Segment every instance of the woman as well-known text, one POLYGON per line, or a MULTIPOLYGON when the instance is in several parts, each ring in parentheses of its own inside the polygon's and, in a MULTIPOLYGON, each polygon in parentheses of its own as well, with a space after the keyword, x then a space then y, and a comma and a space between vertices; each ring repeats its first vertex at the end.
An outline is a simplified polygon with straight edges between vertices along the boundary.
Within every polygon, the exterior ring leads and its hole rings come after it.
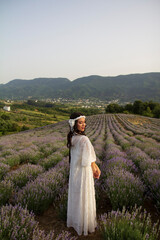
POLYGON ((70 127, 70 132, 68 133, 67 140, 68 140, 67 145, 70 151, 69 157, 70 167, 69 184, 68 195, 67 218, 67 227, 73 227, 77 232, 80 236, 84 231, 84 235, 88 235, 88 232, 93 233, 97 225, 96 212, 95 190, 94 185, 94 181, 93 177, 100 179, 99 178, 101 172, 95 162, 96 161, 96 157, 94 149, 89 139, 85 134, 85 129, 86 125, 85 118, 81 113, 73 113, 70 117, 69 123, 70 127))

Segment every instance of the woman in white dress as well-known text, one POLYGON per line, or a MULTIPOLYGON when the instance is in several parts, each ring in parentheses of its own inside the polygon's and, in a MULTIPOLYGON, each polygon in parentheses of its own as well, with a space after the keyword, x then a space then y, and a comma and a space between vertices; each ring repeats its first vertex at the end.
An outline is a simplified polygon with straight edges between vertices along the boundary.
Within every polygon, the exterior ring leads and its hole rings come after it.
POLYGON ((94 149, 89 139, 85 134, 85 126, 86 128, 85 117, 80 113, 73 113, 70 117, 69 123, 70 127, 70 132, 68 133, 67 140, 68 140, 67 145, 70 151, 69 157, 70 167, 69 183, 68 194, 67 217, 67 227, 73 227, 79 235, 82 235, 82 232, 84 232, 84 235, 88 235, 88 232, 93 233, 97 227, 96 208, 95 192, 94 183, 94 177, 99 179, 100 174, 101 172, 95 162, 96 161, 96 157, 94 149))

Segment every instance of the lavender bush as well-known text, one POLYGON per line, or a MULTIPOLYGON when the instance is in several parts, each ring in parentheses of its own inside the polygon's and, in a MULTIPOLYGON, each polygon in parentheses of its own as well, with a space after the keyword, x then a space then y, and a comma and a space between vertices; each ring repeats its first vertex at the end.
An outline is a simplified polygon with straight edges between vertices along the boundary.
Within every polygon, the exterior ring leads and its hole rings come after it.
POLYGON ((40 230, 39 228, 35 228, 33 232, 32 240, 45 240, 43 239, 48 240, 55 240, 55 237, 54 230, 50 231, 47 235, 44 230, 40 230))
POLYGON ((158 160, 152 159, 146 159, 142 161, 139 163, 139 166, 142 173, 145 173, 143 172, 149 169, 159 169, 160 163, 158 160))
POLYGON ((34 150, 34 146, 26 148, 25 148, 19 151, 20 164, 21 163, 25 163, 27 162, 36 164, 37 163, 39 158, 42 156, 38 150, 37 152, 37 148, 35 149, 34 150))
POLYGON ((21 208, 23 207, 19 205, 11 206, 13 205, 7 205, 0 208, 0 239, 6 240, 10 239, 11 240, 59 240, 75 240, 78 238, 74 237, 70 237, 71 233, 64 231, 58 235, 56 237, 54 234, 54 230, 50 231, 51 232, 47 233, 46 234, 44 230, 40 230, 38 226, 38 222, 35 220, 35 216, 32 212, 28 213, 30 212, 25 208, 21 208))
POLYGON ((119 156, 119 157, 123 157, 125 158, 127 156, 125 152, 122 152, 120 146, 117 145, 113 143, 109 144, 108 144, 106 148, 106 154, 105 159, 111 159, 111 158, 119 156))
POLYGON ((20 168, 14 171, 10 172, 6 175, 5 180, 9 180, 13 183, 15 188, 18 187, 20 188, 26 185, 27 182, 32 180, 38 176, 38 175, 44 171, 44 170, 41 166, 30 164, 25 164, 20 168))
POLYGON ((72 234, 67 231, 61 231, 63 232, 59 234, 55 239, 56 240, 74 240, 78 239, 78 238, 74 236, 73 237, 69 236, 72 234))
POLYGON ((36 228, 33 233, 32 240, 75 240, 78 238, 73 236, 71 238, 71 233, 70 233, 67 231, 62 231, 59 235, 55 236, 54 231, 55 230, 50 231, 47 235, 44 230, 39 230, 41 229, 36 228))
POLYGON ((0 182, 0 206, 1 206, 9 201, 10 198, 12 194, 13 190, 13 185, 11 181, 8 181, 4 180, 0 182))
POLYGON ((157 222, 153 224, 152 225, 150 213, 148 215, 145 209, 143 213, 142 211, 142 207, 137 208, 136 204, 135 206, 131 212, 127 211, 125 207, 123 207, 122 212, 118 210, 116 211, 112 211, 108 213, 106 213, 100 216, 100 222, 99 226, 102 233, 102 235, 103 239, 108 240, 122 240, 126 239, 139 240, 158 240, 158 238, 160 227, 158 227, 158 222, 157 222))
POLYGON ((126 152, 138 168, 140 163, 140 162, 146 160, 146 159, 150 159, 148 155, 140 149, 136 147, 130 147, 126 152))
POLYGON ((54 200, 59 192, 61 188, 65 183, 67 179, 67 175, 69 174, 69 170, 68 161, 67 162, 65 158, 63 161, 58 163, 56 167, 38 176, 35 180, 30 182, 23 188, 16 193, 14 202, 19 203, 23 206, 27 206, 28 210, 32 210, 36 213, 41 213, 48 208, 49 205, 54 202, 54 200))
POLYGON ((130 207, 130 206, 134 206, 135 204, 139 205, 142 204, 143 200, 144 186, 142 182, 138 177, 134 177, 134 175, 124 169, 116 169, 116 168, 112 170, 107 171, 109 172, 108 176, 109 175, 104 184, 105 186, 105 190, 107 195, 110 199, 112 206, 114 210, 118 208, 122 209, 123 206, 130 207))
POLYGON ((60 149, 60 153, 64 156, 62 157, 65 157, 69 156, 69 149, 65 146, 64 146, 60 149))
MULTIPOLYGON (((117 157, 112 158, 106 161, 106 166, 107 170, 113 169, 113 168, 117 168, 122 169, 122 168, 129 171, 130 172, 137 172, 137 168, 136 167, 132 161, 126 158, 121 157, 117 156, 117 157)), ((107 173, 109 171, 105 172, 107 173)))
POLYGON ((2 180, 5 174, 9 171, 10 167, 9 165, 5 164, 0 162, 0 180, 2 180))
POLYGON ((160 169, 149 169, 145 171, 143 175, 143 179, 145 183, 149 190, 151 196, 155 201, 156 202, 156 206, 157 206, 159 210, 160 208, 160 169))
POLYGON ((67 219, 67 210, 68 194, 68 183, 64 185, 61 190, 58 194, 55 200, 56 203, 57 201, 58 205, 56 207, 57 213, 60 219, 64 220, 65 222, 67 219))
POLYGON ((47 170, 53 167, 59 162, 61 161, 63 157, 61 153, 53 153, 53 154, 49 156, 46 158, 44 158, 39 161, 39 165, 40 165, 46 169, 44 170, 47 170))
POLYGON ((19 165, 20 163, 20 159, 19 155, 15 154, 14 155, 10 155, 6 156, 4 161, 3 162, 7 164, 11 167, 16 166, 14 165, 19 165))
POLYGON ((14 206, 10 205, 5 205, 7 206, 3 206, 0 210, 0 239, 6 239, 15 240, 13 239, 20 240, 30 240, 32 236, 34 228, 35 228, 39 225, 38 224, 33 217, 35 216, 26 209, 24 209, 19 205, 14 206))

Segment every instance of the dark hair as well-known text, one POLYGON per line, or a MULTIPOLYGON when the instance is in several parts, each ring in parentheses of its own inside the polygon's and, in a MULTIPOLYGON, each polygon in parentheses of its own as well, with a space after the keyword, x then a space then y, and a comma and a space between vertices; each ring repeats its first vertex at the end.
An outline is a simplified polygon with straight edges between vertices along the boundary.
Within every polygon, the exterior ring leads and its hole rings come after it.
MULTIPOLYGON (((85 132, 82 132, 78 130, 77 125, 77 123, 78 119, 77 121, 76 119, 75 124, 73 128, 74 130, 73 132, 70 130, 67 136, 67 146, 69 149, 69 164, 71 160, 71 158, 70 149, 72 145, 71 142, 72 137, 74 133, 81 134, 81 135, 85 135, 85 132)), ((83 114, 79 112, 75 112, 70 115, 70 119, 74 119, 80 116, 83 116, 83 114)))

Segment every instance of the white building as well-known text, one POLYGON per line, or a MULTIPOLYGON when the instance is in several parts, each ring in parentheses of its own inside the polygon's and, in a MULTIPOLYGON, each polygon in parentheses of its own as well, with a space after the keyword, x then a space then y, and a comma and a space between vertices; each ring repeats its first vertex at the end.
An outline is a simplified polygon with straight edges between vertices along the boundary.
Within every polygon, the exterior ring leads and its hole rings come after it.
POLYGON ((2 108, 6 111, 10 111, 10 106, 5 106, 2 108))

